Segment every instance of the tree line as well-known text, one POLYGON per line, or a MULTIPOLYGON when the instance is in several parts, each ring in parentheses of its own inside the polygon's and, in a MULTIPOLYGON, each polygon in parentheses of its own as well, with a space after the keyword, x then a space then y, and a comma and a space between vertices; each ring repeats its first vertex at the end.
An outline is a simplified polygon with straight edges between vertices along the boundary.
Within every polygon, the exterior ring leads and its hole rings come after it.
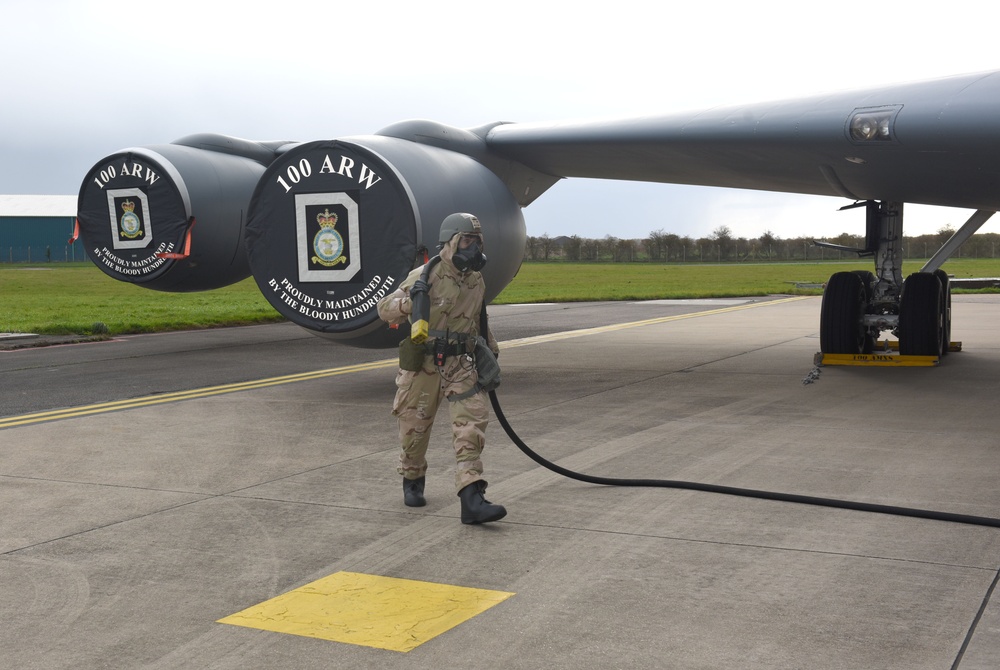
MULTIPOLYGON (((653 231, 644 239, 623 239, 608 235, 600 239, 571 236, 529 236, 526 241, 525 259, 529 261, 622 262, 756 262, 850 260, 858 258, 856 253, 815 246, 813 237, 781 238, 768 231, 756 238, 736 237, 728 226, 720 226, 707 237, 695 238, 668 233, 661 229, 653 231)), ((949 225, 932 234, 903 237, 903 258, 929 258, 955 232, 949 225)), ((1000 250, 1000 233, 982 233, 973 236, 962 245, 954 257, 979 258, 996 258, 1000 250)), ((821 239, 826 242, 854 249, 865 247, 865 236, 843 233, 837 237, 821 239)))

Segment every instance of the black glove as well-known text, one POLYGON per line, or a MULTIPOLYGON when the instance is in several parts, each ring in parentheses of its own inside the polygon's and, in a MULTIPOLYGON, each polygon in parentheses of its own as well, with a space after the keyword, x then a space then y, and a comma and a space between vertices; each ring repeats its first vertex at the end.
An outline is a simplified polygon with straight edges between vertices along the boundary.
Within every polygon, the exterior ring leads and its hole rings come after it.
POLYGON ((410 290, 411 297, 414 294, 427 294, 429 291, 429 284, 421 279, 417 279, 414 283, 410 290))

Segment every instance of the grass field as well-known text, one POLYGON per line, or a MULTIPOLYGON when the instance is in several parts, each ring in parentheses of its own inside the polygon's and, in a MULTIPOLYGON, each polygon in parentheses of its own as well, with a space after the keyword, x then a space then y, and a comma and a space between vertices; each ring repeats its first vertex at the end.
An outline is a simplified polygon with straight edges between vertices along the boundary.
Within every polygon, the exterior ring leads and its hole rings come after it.
MULTIPOLYGON (((264 299, 252 278, 216 291, 178 294, 156 292, 112 280, 90 263, 0 266, 0 332, 30 332, 49 335, 108 333, 117 334, 242 325, 279 321, 283 319, 264 299)), ((724 264, 679 264, 525 263, 512 283, 497 298, 493 304, 745 296, 776 294, 821 294, 821 288, 801 288, 796 284, 822 284, 835 271, 872 268, 870 261, 846 263, 724 264)), ((1000 259, 952 259, 943 268, 956 277, 1000 276, 1000 259)), ((923 261, 904 263, 904 274, 918 270, 923 261)))
POLYGON ((103 329, 95 324, 104 324, 110 334, 135 333, 271 322, 283 320, 260 293, 252 278, 216 291, 193 293, 163 293, 112 280, 91 264, 51 264, 40 266, 0 265, 0 332, 29 332, 54 335, 69 334, 92 334, 103 329))

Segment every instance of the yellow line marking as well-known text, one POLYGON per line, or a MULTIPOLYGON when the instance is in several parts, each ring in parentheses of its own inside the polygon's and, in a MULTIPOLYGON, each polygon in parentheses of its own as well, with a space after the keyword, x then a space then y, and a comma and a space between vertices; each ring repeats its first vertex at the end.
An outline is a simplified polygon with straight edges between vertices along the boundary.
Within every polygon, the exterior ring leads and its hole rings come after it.
POLYGON ((338 572, 219 620, 222 623, 401 652, 407 652, 515 595, 512 593, 348 572, 338 572))
POLYGON ((77 417, 206 397, 334 376, 384 368, 397 365, 397 358, 336 368, 250 381, 136 398, 78 407, 43 412, 0 419, 0 428, 5 428, 53 420, 77 417))
POLYGON ((645 320, 577 330, 567 331, 502 342, 504 348, 508 348, 561 340, 623 330, 638 327, 716 315, 761 307, 770 306, 809 299, 814 296, 796 296, 762 302, 753 302, 741 305, 726 307, 713 310, 694 312, 685 314, 653 318, 645 320))
MULTIPOLYGON (((397 366, 397 358, 328 369, 190 390, 35 413, 5 418, 0 418, 0 429, 34 424, 49 421, 87 416, 110 412, 176 402, 329 377, 397 366)), ((808 299, 811 296, 798 296, 770 301, 749 303, 743 305, 611 325, 556 333, 502 342, 503 349, 556 341, 688 319, 697 318, 808 299)))

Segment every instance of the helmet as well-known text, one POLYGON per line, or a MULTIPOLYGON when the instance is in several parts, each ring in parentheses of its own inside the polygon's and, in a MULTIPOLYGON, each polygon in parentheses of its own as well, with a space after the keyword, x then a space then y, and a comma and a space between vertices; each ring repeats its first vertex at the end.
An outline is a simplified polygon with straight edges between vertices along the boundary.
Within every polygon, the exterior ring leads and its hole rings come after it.
POLYGON ((478 234, 482 233, 480 221, 474 215, 467 213, 455 213, 446 217, 443 221, 440 228, 439 241, 442 244, 447 243, 454 235, 462 233, 478 234))
POLYGON ((474 215, 466 213, 455 213, 446 217, 442 223, 439 236, 439 248, 443 248, 457 235, 478 235, 478 241, 463 248, 455 249, 451 259, 452 264, 461 272, 474 271, 480 271, 485 265, 487 260, 483 251, 481 223, 474 215))

